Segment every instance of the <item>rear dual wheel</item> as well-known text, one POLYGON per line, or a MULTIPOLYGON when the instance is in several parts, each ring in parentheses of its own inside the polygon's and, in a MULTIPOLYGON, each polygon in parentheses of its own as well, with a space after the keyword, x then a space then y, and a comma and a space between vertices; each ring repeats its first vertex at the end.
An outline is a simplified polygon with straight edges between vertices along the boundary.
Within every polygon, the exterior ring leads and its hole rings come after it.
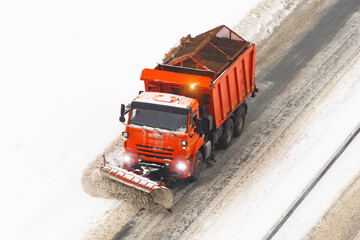
POLYGON ((231 143, 232 138, 234 133, 234 122, 232 118, 228 118, 224 124, 223 133, 220 139, 219 140, 219 147, 223 149, 225 149, 229 147, 231 143))
POLYGON ((224 124, 223 130, 223 134, 219 140, 219 147, 225 149, 229 147, 233 136, 238 136, 242 133, 245 123, 245 114, 246 116, 245 110, 242 106, 236 111, 235 116, 235 122, 232 118, 228 118, 224 124))
POLYGON ((245 109, 242 107, 236 111, 235 118, 235 127, 234 134, 235 136, 239 136, 242 132, 245 124, 245 114, 246 116, 245 109))

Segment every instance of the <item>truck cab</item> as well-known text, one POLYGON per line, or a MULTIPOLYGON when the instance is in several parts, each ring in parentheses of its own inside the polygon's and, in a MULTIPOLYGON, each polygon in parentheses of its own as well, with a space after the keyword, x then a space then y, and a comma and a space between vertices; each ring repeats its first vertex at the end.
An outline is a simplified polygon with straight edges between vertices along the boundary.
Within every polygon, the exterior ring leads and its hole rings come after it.
POLYGON ((202 159, 202 153, 198 151, 204 142, 204 138, 196 131, 196 123, 199 118, 199 104, 197 100, 192 98, 172 94, 156 92, 143 92, 130 104, 129 115, 124 134, 124 145, 123 168, 128 170, 141 172, 146 171, 160 171, 160 175, 169 178, 194 178, 196 181, 198 168, 202 159), (197 164, 195 163, 198 158, 197 164))

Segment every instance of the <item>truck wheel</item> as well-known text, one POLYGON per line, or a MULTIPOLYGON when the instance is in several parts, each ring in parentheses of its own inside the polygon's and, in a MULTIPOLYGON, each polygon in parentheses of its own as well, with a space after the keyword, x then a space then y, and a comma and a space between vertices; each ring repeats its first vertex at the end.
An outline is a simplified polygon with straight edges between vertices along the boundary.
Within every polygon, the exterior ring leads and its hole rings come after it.
POLYGON ((234 132, 234 122, 232 118, 229 118, 224 124, 224 131, 219 141, 219 144, 220 148, 226 149, 227 148, 230 146, 231 142, 234 132))
POLYGON ((234 134, 235 136, 239 136, 242 132, 244 127, 245 121, 245 111, 243 107, 240 107, 242 108, 238 110, 235 115, 235 129, 234 134))
POLYGON ((201 168, 201 164, 203 160, 203 157, 201 152, 200 151, 196 154, 196 158, 194 164, 194 170, 193 174, 191 178, 191 181, 196 181, 198 178, 199 180, 201 168))

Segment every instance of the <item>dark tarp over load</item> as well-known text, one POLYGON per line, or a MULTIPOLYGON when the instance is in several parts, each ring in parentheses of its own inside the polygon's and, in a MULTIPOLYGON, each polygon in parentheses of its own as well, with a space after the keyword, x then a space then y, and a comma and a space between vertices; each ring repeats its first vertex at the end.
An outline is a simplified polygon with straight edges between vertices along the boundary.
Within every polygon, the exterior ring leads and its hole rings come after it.
POLYGON ((166 68, 166 65, 170 65, 179 67, 196 69, 209 71, 213 73, 212 77, 218 76, 240 55, 251 45, 251 44, 242 38, 226 26, 223 25, 218 27, 194 37, 194 38, 189 35, 181 39, 179 45, 169 51, 165 56, 163 60, 163 65, 159 65, 158 68, 166 68))

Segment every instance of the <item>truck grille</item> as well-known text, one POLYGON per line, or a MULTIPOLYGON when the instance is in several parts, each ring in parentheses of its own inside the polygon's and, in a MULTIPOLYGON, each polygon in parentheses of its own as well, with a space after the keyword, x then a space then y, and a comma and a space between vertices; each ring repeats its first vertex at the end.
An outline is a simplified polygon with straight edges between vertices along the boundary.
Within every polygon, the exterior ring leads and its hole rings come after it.
POLYGON ((156 148, 148 146, 140 145, 136 145, 137 147, 137 151, 140 156, 144 156, 145 157, 161 159, 166 160, 172 160, 172 158, 174 150, 170 149, 156 148))
POLYGON ((164 168, 165 166, 164 164, 160 163, 156 163, 145 161, 144 161, 140 163, 141 166, 148 167, 157 168, 161 169, 159 168, 164 168))

